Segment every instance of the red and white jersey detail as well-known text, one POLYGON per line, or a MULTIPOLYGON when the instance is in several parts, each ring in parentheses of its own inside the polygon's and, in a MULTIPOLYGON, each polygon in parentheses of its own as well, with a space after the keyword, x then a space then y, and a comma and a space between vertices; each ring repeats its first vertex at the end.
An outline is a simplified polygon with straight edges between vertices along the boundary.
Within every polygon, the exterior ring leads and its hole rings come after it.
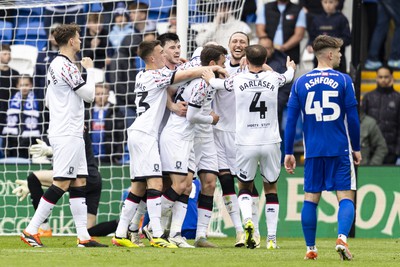
MULTIPOLYGON (((211 104, 215 94, 215 89, 209 86, 203 79, 199 78, 192 81, 196 82, 196 88, 193 88, 191 96, 188 104, 196 108, 201 108, 201 112, 204 116, 208 116, 211 112, 212 108, 211 104)), ((211 124, 195 124, 194 128, 196 137, 209 137, 213 135, 212 126, 211 124)))
POLYGON ((131 130, 135 130, 144 132, 158 139, 159 128, 166 109, 167 97, 167 89, 173 82, 175 71, 172 71, 165 67, 164 68, 155 70, 143 70, 138 73, 136 77, 135 90, 136 97, 135 99, 135 103, 137 107, 137 112, 138 116, 134 122, 129 128, 131 130))
MULTIPOLYGON (((213 109, 220 117, 218 123, 213 127, 222 131, 235 132, 236 113, 235 110, 235 93, 225 90, 218 90, 215 95, 213 102, 213 109)), ((239 65, 232 65, 228 59, 225 63, 225 67, 228 72, 230 76, 237 74, 241 71, 239 65)))
POLYGON ((85 84, 85 83, 77 66, 73 63, 64 55, 58 55, 51 63, 48 70, 47 75, 46 106, 49 108, 50 119, 48 132, 50 137, 67 136, 73 136, 82 137, 84 128, 84 103, 82 98, 75 92, 85 84))
POLYGON ((278 89, 285 84, 286 78, 281 74, 270 71, 263 71, 258 73, 241 73, 225 80, 225 86, 227 90, 234 90, 236 99, 236 130, 235 143, 238 145, 258 145, 271 144, 281 142, 279 131, 277 99, 278 95, 278 89))

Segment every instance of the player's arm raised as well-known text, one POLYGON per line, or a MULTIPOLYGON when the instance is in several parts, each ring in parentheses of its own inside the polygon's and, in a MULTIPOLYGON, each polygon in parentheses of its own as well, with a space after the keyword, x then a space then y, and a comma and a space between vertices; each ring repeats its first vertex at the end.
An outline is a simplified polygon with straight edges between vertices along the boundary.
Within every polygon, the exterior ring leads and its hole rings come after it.
POLYGON ((212 66, 206 66, 196 67, 185 70, 178 70, 175 74, 174 81, 173 79, 173 84, 181 83, 182 82, 186 82, 186 81, 201 77, 204 71, 208 69, 214 72, 217 72, 221 74, 226 77, 228 77, 229 76, 226 70, 219 66, 216 65, 212 66))
POLYGON ((87 57, 84 57, 81 61, 81 65, 86 69, 87 73, 87 78, 85 83, 80 87, 75 90, 75 91, 84 101, 88 103, 92 103, 94 101, 95 93, 95 75, 93 60, 87 57))

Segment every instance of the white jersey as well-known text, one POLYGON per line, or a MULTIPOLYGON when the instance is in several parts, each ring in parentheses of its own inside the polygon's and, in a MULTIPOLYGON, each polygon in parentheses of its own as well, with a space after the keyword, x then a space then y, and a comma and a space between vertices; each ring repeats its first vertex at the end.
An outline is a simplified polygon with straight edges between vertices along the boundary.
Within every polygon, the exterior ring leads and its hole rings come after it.
POLYGON ((135 90, 136 97, 135 99, 135 103, 137 107, 137 112, 138 116, 128 130, 135 130, 144 132, 158 139, 159 128, 166 109, 167 97, 167 89, 169 85, 173 83, 175 72, 168 69, 165 66, 164 68, 155 70, 143 70, 138 73, 136 77, 135 90))
MULTIPOLYGON (((164 129, 177 134, 183 140, 189 140, 187 141, 193 140, 194 136, 194 126, 196 125, 189 122, 186 117, 179 116, 175 113, 171 112, 167 123, 164 129)), ((176 96, 174 101, 177 103, 184 101, 185 102, 190 102, 191 97, 193 92, 197 92, 199 87, 202 85, 198 82, 202 79, 195 79, 181 86, 177 89, 176 96)))
MULTIPOLYGON (((235 93, 225 90, 218 90, 215 95, 213 102, 213 108, 216 114, 220 116, 218 123, 214 127, 214 128, 222 131, 235 132, 236 113, 235 110, 235 93)), ((225 61, 225 67, 228 72, 230 76, 234 75, 240 72, 240 68, 239 64, 237 65, 231 65, 231 62, 228 60, 225 61)))
MULTIPOLYGON (((210 86, 201 78, 194 79, 192 82, 196 84, 191 93, 191 96, 188 105, 189 105, 195 108, 201 108, 202 115, 207 116, 211 113, 212 109, 211 104, 215 93, 215 89, 210 86)), ((195 124, 194 128, 196 137, 212 137, 213 135, 212 124, 195 124)))
POLYGON ((277 143, 281 142, 279 131, 277 99, 278 93, 278 88, 285 84, 286 78, 281 74, 271 71, 262 71, 258 73, 241 73, 225 80, 225 86, 227 90, 234 90, 236 99, 236 130, 235 143, 238 145, 261 145, 277 143))
POLYGON ((73 136, 82 137, 84 128, 84 104, 83 99, 75 92, 85 85, 85 83, 77 66, 73 63, 64 55, 58 55, 50 64, 47 74, 47 78, 48 84, 46 94, 46 105, 49 109, 50 118, 48 131, 49 137, 68 136, 73 136))

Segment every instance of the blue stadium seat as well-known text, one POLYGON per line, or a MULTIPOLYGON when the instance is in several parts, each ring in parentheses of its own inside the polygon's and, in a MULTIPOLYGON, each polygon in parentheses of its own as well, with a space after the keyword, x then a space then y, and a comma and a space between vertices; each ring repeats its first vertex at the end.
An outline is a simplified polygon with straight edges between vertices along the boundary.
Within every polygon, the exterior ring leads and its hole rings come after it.
POLYGON ((12 23, 10 22, 4 21, 0 21, 0 43, 7 44, 11 44, 11 43, 13 36, 13 29, 14 27, 12 23))
POLYGON ((29 23, 35 21, 40 21, 42 20, 43 8, 19 8, 17 11, 17 13, 15 25, 18 27, 21 25, 29 23))
POLYGON ((47 44, 48 42, 48 38, 46 33, 44 29, 43 23, 38 21, 31 21, 26 24, 18 25, 17 29, 16 30, 14 44, 22 44, 36 46, 40 52, 47 44))

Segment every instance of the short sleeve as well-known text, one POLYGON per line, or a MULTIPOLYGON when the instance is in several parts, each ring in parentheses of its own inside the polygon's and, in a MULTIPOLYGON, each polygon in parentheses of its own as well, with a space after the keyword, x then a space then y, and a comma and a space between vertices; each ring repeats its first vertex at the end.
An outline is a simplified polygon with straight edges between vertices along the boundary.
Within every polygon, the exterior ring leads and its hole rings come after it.
POLYGON ((203 80, 202 80, 193 87, 191 96, 189 102, 190 105, 198 108, 202 107, 205 100, 207 96, 207 87, 208 87, 207 83, 203 80))
POLYGON ((85 81, 84 81, 80 72, 75 64, 69 62, 65 62, 63 67, 61 69, 61 76, 62 78, 74 91, 78 89, 85 84, 85 81))
POLYGON ((162 89, 167 87, 173 83, 174 77, 174 76, 176 72, 175 70, 170 70, 167 68, 162 68, 164 69, 154 70, 152 74, 155 83, 157 87, 157 88, 162 89))

